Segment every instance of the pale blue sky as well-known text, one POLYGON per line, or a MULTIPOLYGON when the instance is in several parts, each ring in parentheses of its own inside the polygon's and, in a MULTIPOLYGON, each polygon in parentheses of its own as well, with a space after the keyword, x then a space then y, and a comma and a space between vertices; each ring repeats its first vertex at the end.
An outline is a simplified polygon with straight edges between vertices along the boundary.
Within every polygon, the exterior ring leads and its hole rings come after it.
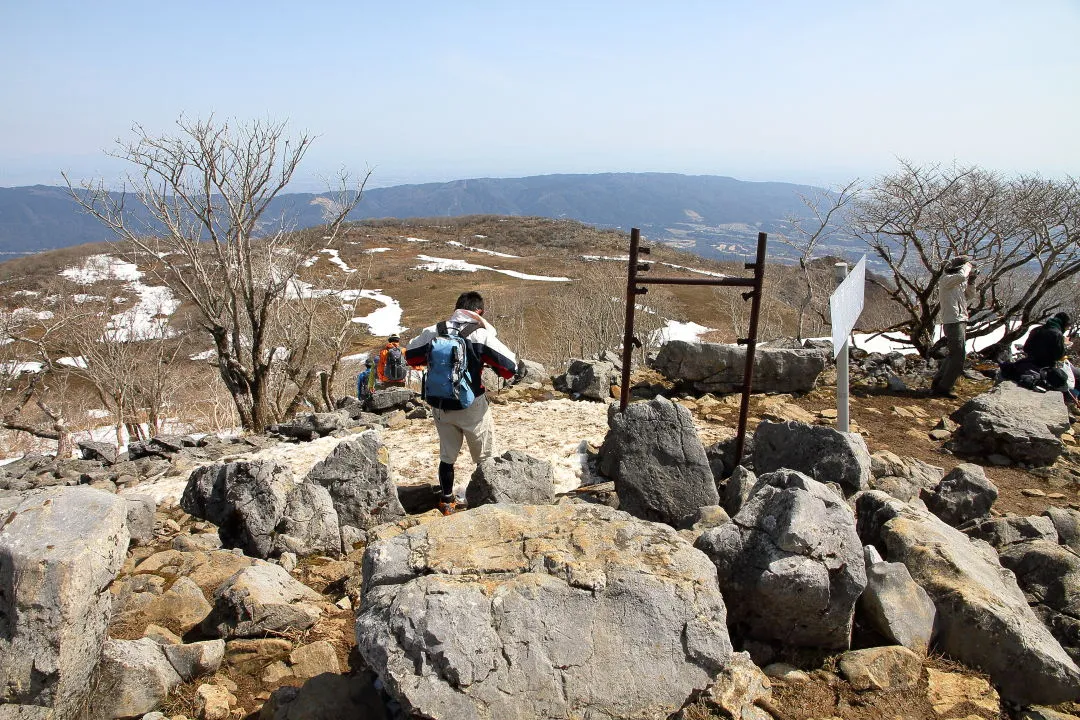
POLYGON ((827 184, 889 172, 899 156, 919 162, 971 162, 1008 173, 1080 174, 1080 0, 859 2, 783 0, 688 2, 513 2, 330 2, 128 2, 0 1, 0 186, 60 182, 60 168, 80 177, 118 178, 121 168, 103 153, 136 122, 166 132, 178 116, 288 119, 293 128, 319 134, 294 190, 321 189, 317 179, 339 168, 375 168, 374 185, 563 172, 662 171, 827 184))

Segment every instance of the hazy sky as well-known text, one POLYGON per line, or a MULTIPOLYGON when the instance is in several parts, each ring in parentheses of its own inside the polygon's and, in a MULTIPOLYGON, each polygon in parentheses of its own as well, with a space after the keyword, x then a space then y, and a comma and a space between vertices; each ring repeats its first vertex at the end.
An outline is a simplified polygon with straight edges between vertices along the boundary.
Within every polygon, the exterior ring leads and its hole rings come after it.
POLYGON ((137 122, 154 131, 171 132, 177 116, 289 119, 290 127, 319 135, 293 190, 322 189, 318 180, 343 166, 356 170, 374 167, 374 185, 563 172, 660 171, 827 184, 889 172, 899 156, 919 162, 973 163, 1009 173, 1080 174, 1080 0, 988 0, 832 1, 828 0, 596 1, 296 2, 224 0, 161 3, 0 0, 0 186, 59 183, 61 168, 78 177, 118 178, 123 167, 103 154, 137 122))

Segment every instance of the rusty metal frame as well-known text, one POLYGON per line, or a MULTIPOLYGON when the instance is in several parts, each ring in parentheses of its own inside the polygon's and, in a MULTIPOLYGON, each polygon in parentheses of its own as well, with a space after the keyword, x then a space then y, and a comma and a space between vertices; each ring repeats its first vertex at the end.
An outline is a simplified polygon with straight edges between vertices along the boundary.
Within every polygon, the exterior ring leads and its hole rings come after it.
POLYGON ((745 269, 754 271, 753 278, 714 278, 704 279, 661 277, 641 278, 637 273, 649 271, 651 264, 639 262, 639 255, 650 253, 650 248, 640 246, 640 230, 632 227, 630 240, 622 364, 622 379, 620 389, 620 411, 625 411, 629 401, 629 386, 632 354, 635 347, 641 347, 641 343, 634 335, 636 296, 648 293, 647 288, 638 285, 656 284, 749 287, 749 291, 742 293, 744 300, 751 300, 751 311, 747 338, 740 338, 736 342, 747 345, 738 430, 735 451, 736 465, 741 461, 745 446, 745 440, 757 339, 758 325, 765 268, 767 234, 761 231, 758 235, 756 262, 744 264, 745 269))

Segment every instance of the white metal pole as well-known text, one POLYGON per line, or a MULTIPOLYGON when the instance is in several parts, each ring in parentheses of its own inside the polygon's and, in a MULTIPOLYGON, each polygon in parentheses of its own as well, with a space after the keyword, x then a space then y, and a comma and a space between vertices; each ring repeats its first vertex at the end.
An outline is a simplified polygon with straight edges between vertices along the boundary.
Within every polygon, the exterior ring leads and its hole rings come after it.
MULTIPOLYGON (((836 359, 837 375, 837 428, 842 432, 849 432, 849 369, 848 365, 849 345, 849 338, 845 335, 844 342, 836 359)), ((834 265, 837 287, 848 276, 848 263, 840 262, 834 265)))

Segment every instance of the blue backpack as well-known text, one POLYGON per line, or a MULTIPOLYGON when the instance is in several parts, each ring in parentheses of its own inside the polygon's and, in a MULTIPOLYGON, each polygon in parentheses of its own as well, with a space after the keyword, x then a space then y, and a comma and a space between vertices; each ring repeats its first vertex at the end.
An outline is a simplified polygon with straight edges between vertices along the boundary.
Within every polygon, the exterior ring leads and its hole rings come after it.
POLYGON ((439 322, 436 327, 436 337, 431 340, 427 358, 427 368, 422 391, 423 398, 435 407, 441 407, 443 401, 456 401, 463 410, 469 407, 475 399, 468 367, 466 337, 480 326, 475 323, 471 323, 456 331, 449 330, 445 322, 439 322))

